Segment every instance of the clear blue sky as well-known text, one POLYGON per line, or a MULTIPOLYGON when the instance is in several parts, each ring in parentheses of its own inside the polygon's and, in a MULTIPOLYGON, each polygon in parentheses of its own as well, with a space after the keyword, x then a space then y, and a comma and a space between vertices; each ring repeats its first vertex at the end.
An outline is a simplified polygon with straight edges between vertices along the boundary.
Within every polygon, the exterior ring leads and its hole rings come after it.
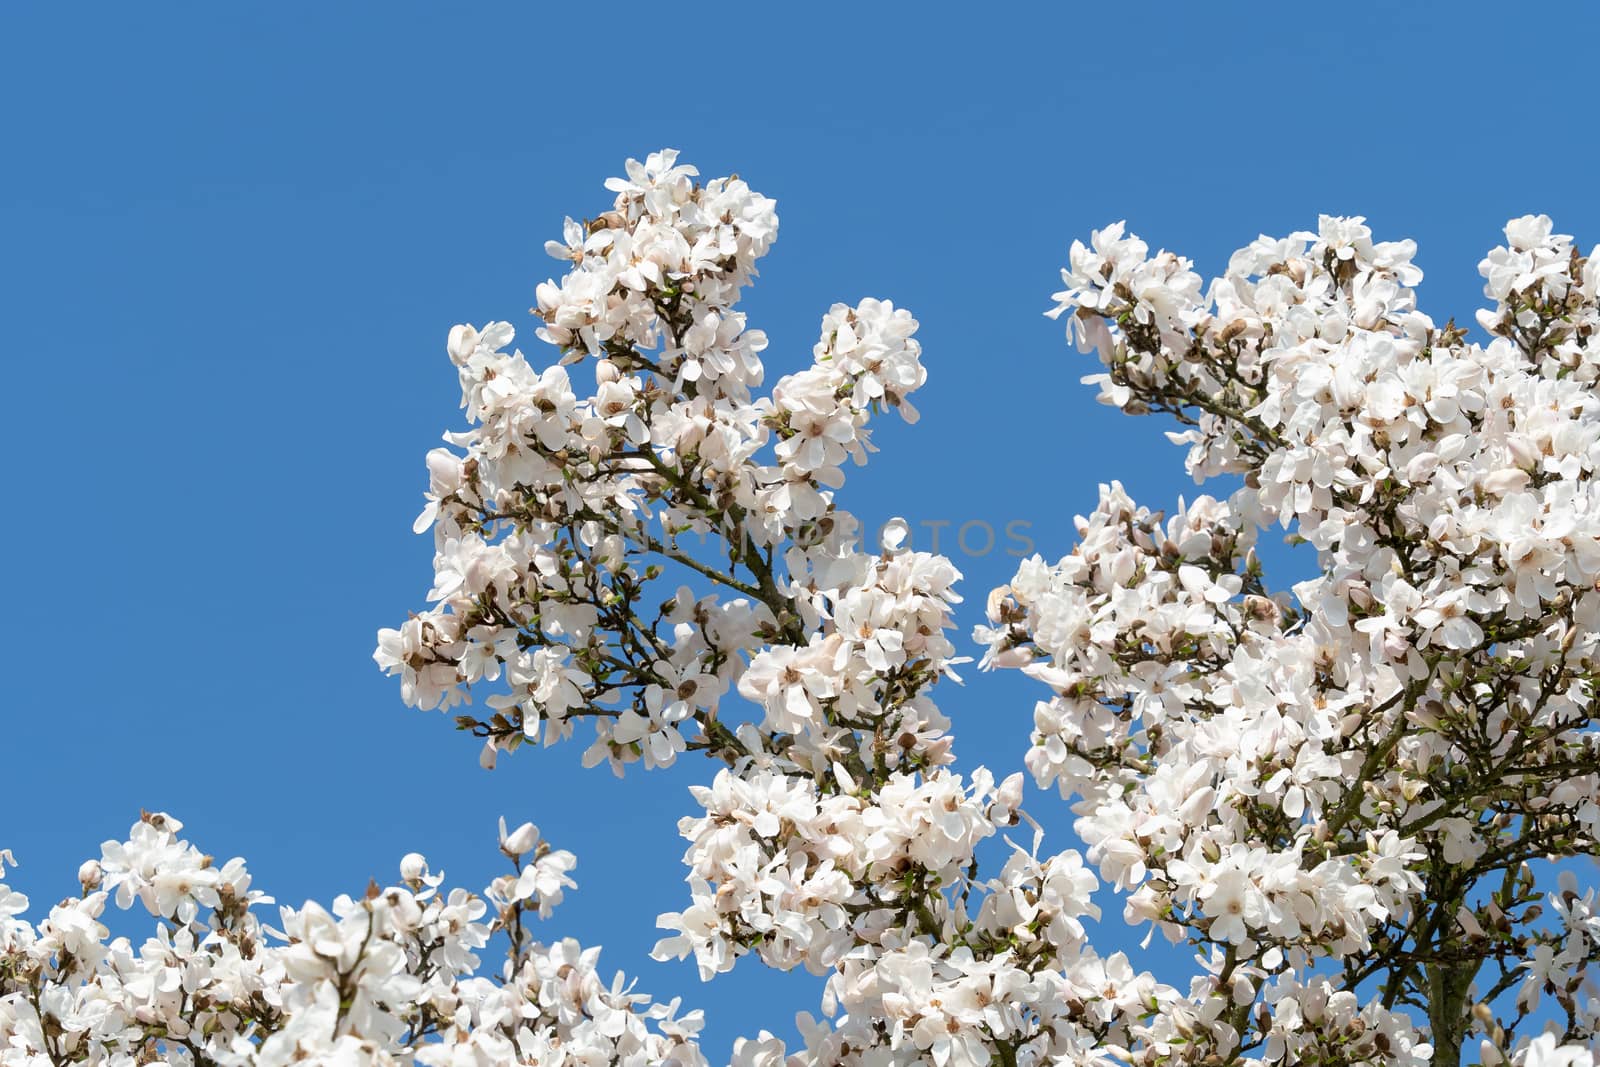
MULTIPOLYGON (((1212 273, 1256 234, 1314 227, 1318 212, 1368 215, 1381 237, 1418 239, 1426 309, 1469 322, 1480 295, 1475 265, 1509 215, 1545 211, 1586 247, 1599 239, 1596 10, 1588 4, 889 5, 775 5, 20 5, 0 10, 0 308, 5 358, 0 404, 12 456, 3 538, 8 592, 0 841, 24 863, 13 882, 44 905, 72 891, 75 866, 148 807, 177 813, 208 852, 248 857, 262 887, 289 902, 359 890, 415 848, 471 887, 493 874, 495 817, 530 818, 580 857, 580 888, 545 931, 599 943, 648 990, 709 1009, 708 1052, 719 1063, 732 1037, 816 1008, 812 980, 775 978, 752 963, 704 988, 690 966, 649 962, 654 915, 685 900, 675 827, 706 764, 620 781, 578 768, 579 746, 520 754, 489 775, 445 717, 408 711, 369 659, 376 630, 424 603, 431 545, 409 532, 426 480, 421 457, 460 416, 443 340, 451 323, 506 318, 526 328, 535 285, 558 267, 541 250, 565 216, 596 213, 625 157, 675 145, 708 176, 736 171, 779 201, 783 233, 748 304, 777 372, 803 365, 827 305, 877 295, 914 309, 930 373, 920 425, 877 430, 881 452, 841 499, 867 517, 1025 524, 1041 551, 1058 556, 1100 481, 1120 476, 1142 502, 1166 507, 1191 487, 1155 423, 1114 417, 1076 379, 1089 369, 1042 316, 1070 240, 1117 218, 1212 273)), ((945 695, 966 765, 1020 768, 1035 692, 991 675, 945 695)), ((987 556, 961 556, 971 622, 1014 565, 1003 541, 987 556)), ((1130 940, 1113 922, 1107 948, 1130 940)))

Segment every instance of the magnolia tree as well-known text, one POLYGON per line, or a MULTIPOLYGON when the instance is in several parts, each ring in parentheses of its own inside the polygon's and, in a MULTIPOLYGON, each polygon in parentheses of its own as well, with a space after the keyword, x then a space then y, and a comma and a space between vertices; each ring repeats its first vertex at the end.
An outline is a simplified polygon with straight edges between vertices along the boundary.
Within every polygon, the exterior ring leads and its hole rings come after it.
MULTIPOLYGON (((1098 354, 1100 399, 1129 413, 1171 415, 1192 475, 1238 488, 1155 514, 1111 483, 1058 562, 1033 558, 988 599, 982 667, 1022 670, 1041 690, 1023 760, 1034 781, 1070 799, 1085 852, 1052 850, 1024 808, 1024 775, 962 772, 934 691, 952 672, 956 569, 944 557, 910 550, 896 524, 873 546, 836 500, 846 460, 865 461, 874 417, 916 418, 908 397, 925 383, 912 316, 878 299, 828 310, 810 365, 765 386, 764 339, 736 306, 778 230, 773 203, 734 177, 704 183, 664 151, 607 183, 615 204, 547 246, 567 272, 537 289, 543 362, 510 350, 510 325, 455 326, 448 340, 470 426, 427 457, 432 482, 418 527, 436 537, 434 606, 381 633, 376 657, 415 707, 453 709, 489 765, 520 747, 584 736, 587 763, 649 770, 697 753, 715 768, 682 823, 689 890, 655 955, 694 958, 704 978, 756 961, 827 976, 820 1017, 801 1016, 799 1049, 763 1031, 735 1045, 736 1064, 1443 1064, 1593 1065, 1600 1003, 1587 972, 1600 954, 1600 904, 1573 860, 1600 852, 1600 750, 1595 723, 1600 563, 1600 260, 1583 258, 1542 216, 1517 219, 1485 261, 1487 345, 1416 310, 1411 242, 1375 243, 1360 219, 1322 218, 1318 232, 1254 241, 1207 288, 1188 262, 1112 227, 1073 247, 1055 308, 1082 349, 1098 354), (1126 922, 1193 950, 1193 975, 1174 986, 1085 940, 1102 882, 1121 894, 1126 922), (1271 586, 1252 545, 1275 524, 1314 549, 1318 576, 1285 589, 1271 586)), ((0 885, 0 1063, 702 1064, 698 1019, 601 979, 594 951, 533 932, 564 894, 576 861, 526 825, 499 833, 509 872, 478 893, 445 888, 418 854, 403 858, 396 882, 268 918, 241 860, 217 865, 155 813, 78 872, 84 893, 30 922, 25 898, 0 885), (149 940, 109 939, 101 913, 110 899, 159 920, 149 940)))

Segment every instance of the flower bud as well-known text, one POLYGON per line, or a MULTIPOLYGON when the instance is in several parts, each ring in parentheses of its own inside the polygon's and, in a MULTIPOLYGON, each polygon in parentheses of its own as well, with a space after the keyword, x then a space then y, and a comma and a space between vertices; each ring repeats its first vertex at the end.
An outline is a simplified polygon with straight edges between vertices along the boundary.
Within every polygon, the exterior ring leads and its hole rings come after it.
POLYGON ((612 534, 602 539, 596 547, 595 562, 612 573, 617 573, 623 570, 626 564, 626 543, 620 535, 612 534))
POLYGON ((479 332, 471 325, 459 324, 450 329, 447 344, 447 351, 452 361, 458 365, 464 364, 476 349, 479 338, 479 332))
POLYGON ((418 853, 413 852, 405 855, 400 862, 400 871, 402 880, 407 884, 415 888, 419 887, 427 873, 428 867, 425 857, 418 853))
POLYGON ((525 822, 510 833, 504 835, 500 846, 502 851, 512 858, 520 857, 533 849, 539 843, 539 832, 536 826, 530 822, 525 822))
POLYGON ((78 879, 85 893, 90 892, 99 887, 103 879, 103 872, 97 861, 91 859, 82 864, 78 871, 78 879))

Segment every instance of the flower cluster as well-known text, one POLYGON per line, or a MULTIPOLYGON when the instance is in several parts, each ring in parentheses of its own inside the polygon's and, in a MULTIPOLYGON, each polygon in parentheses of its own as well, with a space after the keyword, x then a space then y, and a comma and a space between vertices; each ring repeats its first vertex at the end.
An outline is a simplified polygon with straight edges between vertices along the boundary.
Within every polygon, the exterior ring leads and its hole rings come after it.
MULTIPOLYGON (((1487 259, 1483 343, 1419 310, 1414 243, 1376 241, 1361 218, 1322 218, 1318 230, 1253 241, 1208 285, 1185 258, 1151 248, 1118 223, 1073 246, 1053 313, 1102 367, 1086 380, 1123 412, 1172 416, 1192 476, 1228 487, 1156 514, 1110 483, 1065 557, 1029 560, 987 602, 983 667, 1019 669, 1043 687, 1025 767, 1071 802, 1086 855, 1010 841, 1025 814, 1023 776, 957 769, 953 739, 934 692, 963 659, 952 641, 959 574, 945 557, 906 549, 903 523, 863 547, 857 520, 835 503, 847 463, 867 462, 872 418, 892 409, 911 422, 925 374, 912 316, 884 300, 829 308, 809 363, 767 385, 766 339, 737 306, 778 231, 774 204, 734 177, 707 181, 663 151, 611 181, 612 207, 547 246, 566 271, 536 292, 544 362, 512 350, 509 325, 457 326, 447 339, 470 425, 428 456, 429 493, 417 527, 435 536, 433 606, 380 635, 376 658, 418 708, 453 708, 489 764, 527 742, 556 743, 591 721, 586 763, 662 768, 695 751, 717 768, 682 822, 690 900, 662 918, 658 957, 693 957, 708 979, 746 958, 826 976, 821 1021, 803 1017, 801 1050, 764 1031, 734 1049, 739 1065, 1327 1063, 1454 1064, 1471 1038, 1489 1063, 1589 1063, 1600 1013, 1587 973, 1600 951, 1591 896, 1570 885, 1546 901, 1530 863, 1600 854, 1600 476, 1600 269, 1542 216, 1514 220, 1487 259), (1196 971, 1185 988, 1093 951, 1083 924, 1102 881, 1121 894, 1127 922, 1192 947, 1196 971), (1307 549, 1315 577, 1274 590, 1255 549, 1274 525, 1307 549)), ((485 894, 503 913, 529 888, 551 901, 567 875, 554 863, 485 894)), ((150 890, 175 908, 207 906, 227 879, 150 890)))
POLYGON ((81 869, 82 897, 61 902, 34 924, 23 918, 28 900, 0 884, 0 1062, 10 1065, 131 1065, 154 1063, 256 1067, 297 1063, 463 1065, 491 1063, 705 1065, 695 1040, 701 1018, 629 991, 620 974, 609 984, 597 973, 597 952, 568 939, 545 945, 532 940, 524 922, 547 914, 571 883, 572 854, 550 849, 530 823, 501 835, 501 850, 516 867, 480 894, 449 888, 417 853, 402 859, 399 883, 317 905, 281 909, 277 929, 263 922, 257 910, 273 901, 253 888, 242 859, 221 865, 179 837, 180 822, 161 813, 144 815, 125 842, 110 842, 81 869), (142 944, 111 935, 101 920, 108 899, 125 909, 140 903, 159 924, 142 944), (480 972, 480 951, 504 942, 506 959, 497 972, 480 972))
MULTIPOLYGON (((560 348, 560 360, 540 371, 514 350, 510 325, 456 326, 448 339, 472 429, 446 438, 466 454, 440 449, 429 455, 430 491, 417 529, 433 528, 436 540, 434 607, 379 635, 378 663, 401 678, 404 700, 421 708, 452 707, 493 686, 483 701, 493 714, 457 720, 485 739, 485 763, 529 740, 565 739, 579 717, 595 722, 589 762, 667 766, 688 749, 725 744, 716 714, 751 653, 775 641, 802 642, 846 584, 860 584, 859 611, 880 610, 882 580, 925 585, 940 597, 956 573, 931 562, 868 584, 869 557, 854 547, 858 523, 832 504, 844 461, 866 462, 871 414, 891 407, 914 419, 908 396, 924 382, 914 318, 884 300, 830 309, 810 367, 782 379, 761 396, 763 333, 748 327, 736 303, 778 230, 772 202, 736 179, 694 183, 695 171, 663 151, 607 185, 618 194, 611 210, 583 224, 570 220, 551 253, 571 266, 562 279, 538 287, 539 337, 560 348), (580 397, 567 366, 592 361, 595 391, 580 397), (682 579, 705 579, 732 599, 692 595, 682 579)), ((925 663, 928 634, 914 634, 892 654, 925 663)))
MULTIPOLYGON (((1316 231, 1254 240, 1212 282, 1115 224, 1072 246, 1052 313, 1101 368, 1085 380, 1122 412, 1171 416, 1191 474, 1214 492, 1156 513, 1110 482, 1058 561, 1033 557, 988 598, 981 667, 1019 670, 1040 687, 1025 768, 1070 803, 1083 850, 1043 851, 1044 831, 1024 809, 1026 776, 962 768, 936 691, 964 660, 953 640, 960 574, 945 556, 911 550, 898 520, 871 546, 835 495, 873 451, 872 420, 892 409, 910 423, 926 375, 912 315, 882 299, 830 307, 809 361, 768 383, 765 336, 738 306, 778 233, 775 205, 735 176, 708 181, 663 150, 608 182, 612 205, 546 245, 564 273, 537 286, 535 313, 549 359, 525 358, 503 321, 448 332, 468 424, 426 457, 429 485, 416 529, 435 538, 431 606, 379 634, 375 657, 413 707, 453 710, 487 767, 526 744, 563 742, 587 719, 585 764, 656 769, 697 752, 715 768, 680 822, 689 900, 660 919, 656 958, 693 958, 707 980, 748 958, 825 977, 819 1018, 801 1015, 796 1049, 765 1030, 734 1044, 735 1067, 1314 1064, 1454 1067, 1469 1045, 1489 1067, 1594 1067, 1600 1047, 1600 898, 1574 871, 1600 854, 1600 266, 1541 215, 1513 220, 1486 259, 1482 341, 1419 310, 1414 243, 1376 241, 1362 219, 1323 217, 1316 231), (1193 950, 1193 974, 1175 985, 1089 944, 1103 884, 1118 893, 1127 924, 1193 950), (1299 545, 1315 576, 1274 590, 1256 550, 1273 526, 1299 545), (1555 861, 1554 893, 1534 872, 1555 861)), ((396 883, 261 917, 268 904, 239 858, 220 864, 183 839, 170 815, 149 814, 77 872, 82 893, 33 919, 0 851, 0 1065, 594 1064, 700 1066, 699 1017, 600 979, 596 949, 531 934, 572 889, 575 861, 527 824, 498 831, 509 870, 478 893, 449 887, 416 852, 402 858, 396 883), (157 925, 142 943, 110 933, 105 908, 144 909, 157 925)))
MULTIPOLYGON (((538 288, 539 335, 559 352, 542 370, 512 350, 510 326, 455 327, 448 341, 472 427, 429 456, 430 491, 417 529, 435 533, 434 607, 379 635, 378 663, 401 678, 403 698, 422 709, 480 703, 490 711, 456 720, 483 739, 485 764, 531 740, 561 741, 583 717, 595 726, 585 762, 665 767, 692 750, 721 762, 712 785, 694 791, 704 815, 681 821, 692 897, 684 911, 662 916, 661 957, 693 955, 708 977, 752 953, 769 965, 828 974, 827 1022, 807 1025, 805 1062, 987 1062, 994 1057, 1106 1059, 1106 1040, 1135 1044, 1156 983, 1092 952, 1077 917, 1091 913, 1094 881, 1075 852, 1043 857, 1018 849, 999 877, 980 877, 976 849, 1020 821, 1023 777, 953 773, 952 737, 931 690, 962 661, 950 639, 959 574, 946 557, 904 549, 905 524, 891 524, 875 551, 858 544, 859 522, 834 504, 846 463, 867 461, 871 418, 889 409, 914 422, 910 396, 925 383, 914 318, 889 302, 870 299, 828 310, 809 364, 763 390, 765 337, 735 307, 778 227, 772 203, 733 178, 702 183, 670 153, 658 153, 608 185, 617 199, 598 219, 567 223, 564 241, 549 246, 568 273, 538 288), (573 377, 581 365, 593 366, 593 394, 573 377), (729 699, 735 692, 758 711, 744 720, 729 699)), ((741 1044, 735 1058, 770 1063, 789 1054, 767 1034, 741 1044)))
MULTIPOLYGON (((1037 706, 1029 769, 1076 801, 1077 827, 1103 877, 1129 892, 1125 915, 1222 956, 1220 1053, 1258 1050, 1269 1060, 1329 1057, 1329 1012, 1386 1036, 1374 1056, 1387 1062, 1418 1053, 1403 1016, 1357 1013, 1356 985, 1377 981, 1382 1010, 1408 1005, 1429 1018, 1432 1045, 1452 1063, 1470 1031, 1482 1032, 1487 1063, 1533 1055, 1526 1025, 1543 989, 1558 998, 1567 1042, 1594 1041, 1597 1000, 1580 992, 1595 945, 1582 919, 1553 932, 1530 926, 1540 913, 1530 862, 1600 853, 1600 742, 1593 691, 1600 660, 1600 400, 1593 391, 1600 341, 1596 267, 1543 217, 1516 219, 1481 266, 1494 307, 1476 317, 1492 338, 1483 344, 1417 310, 1412 242, 1375 242, 1361 219, 1324 218, 1317 232, 1256 240, 1206 290, 1188 262, 1112 227, 1073 247, 1055 309, 1080 347, 1098 354, 1100 399, 1131 414, 1169 413, 1196 481, 1230 474, 1243 483, 1225 499, 1201 497, 1168 520, 1134 504, 1118 484, 1105 488, 1072 553, 1053 565, 1033 558, 989 602, 985 666, 1021 668, 1052 692, 1037 706), (1272 524, 1315 551, 1318 576, 1270 593, 1252 544, 1272 524), (1317 961, 1338 961, 1347 986, 1329 987, 1317 961), (1521 990, 1509 1016, 1497 1015, 1511 990, 1521 990)), ((1562 915, 1585 914, 1585 898, 1563 893, 1562 915)))

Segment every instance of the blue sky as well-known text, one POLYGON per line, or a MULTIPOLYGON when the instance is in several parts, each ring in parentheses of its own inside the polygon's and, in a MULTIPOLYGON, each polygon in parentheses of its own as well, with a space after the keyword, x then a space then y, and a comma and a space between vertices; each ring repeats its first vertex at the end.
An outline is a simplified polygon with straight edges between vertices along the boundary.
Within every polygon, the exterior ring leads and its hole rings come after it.
MULTIPOLYGON (((734 977, 701 987, 691 966, 649 962, 655 914, 685 900, 675 826, 707 764, 622 781, 578 767, 579 746, 520 754, 489 775, 445 717, 408 711, 369 659, 376 630, 424 603, 431 545, 409 531, 427 481, 421 456, 460 420, 443 338, 453 322, 510 319, 539 359, 527 314, 563 216, 601 211, 625 158, 674 145, 708 177, 735 171, 779 202, 783 233, 747 303, 776 373, 803 365, 828 304, 878 295, 917 313, 929 376, 919 426, 881 425, 874 464, 854 474, 840 501, 870 519, 1022 524, 1040 552, 1059 556, 1100 481, 1121 477, 1141 502, 1164 507, 1192 488, 1156 423, 1113 416, 1076 379, 1090 369, 1043 316, 1069 242, 1116 218, 1214 274, 1250 238, 1314 226, 1318 212, 1367 215, 1381 238, 1417 238, 1426 310, 1468 321, 1480 298, 1476 264, 1508 216, 1546 211, 1585 248, 1598 240, 1595 7, 1416 4, 1058 5, 718 7, 583 5, 7 5, 0 12, 0 317, 12 486, 0 537, 9 560, 0 842, 24 863, 13 882, 43 905, 72 891, 75 866, 147 808, 173 811, 208 852, 248 857, 262 887, 289 902, 359 890, 415 848, 471 887, 493 874, 495 818, 530 819, 579 856, 579 890, 545 931, 598 943, 649 990, 707 1008, 713 1060, 735 1036, 815 1008, 814 982, 742 965, 734 977)), ((966 764, 1019 769, 1035 694, 1011 677, 983 676, 944 696, 966 764)), ((959 554, 971 622, 1014 565, 1004 535, 988 555, 959 554)), ((1110 923, 1106 948, 1132 941, 1110 923)), ((1072 843, 1059 816, 1051 840, 1072 843)))

